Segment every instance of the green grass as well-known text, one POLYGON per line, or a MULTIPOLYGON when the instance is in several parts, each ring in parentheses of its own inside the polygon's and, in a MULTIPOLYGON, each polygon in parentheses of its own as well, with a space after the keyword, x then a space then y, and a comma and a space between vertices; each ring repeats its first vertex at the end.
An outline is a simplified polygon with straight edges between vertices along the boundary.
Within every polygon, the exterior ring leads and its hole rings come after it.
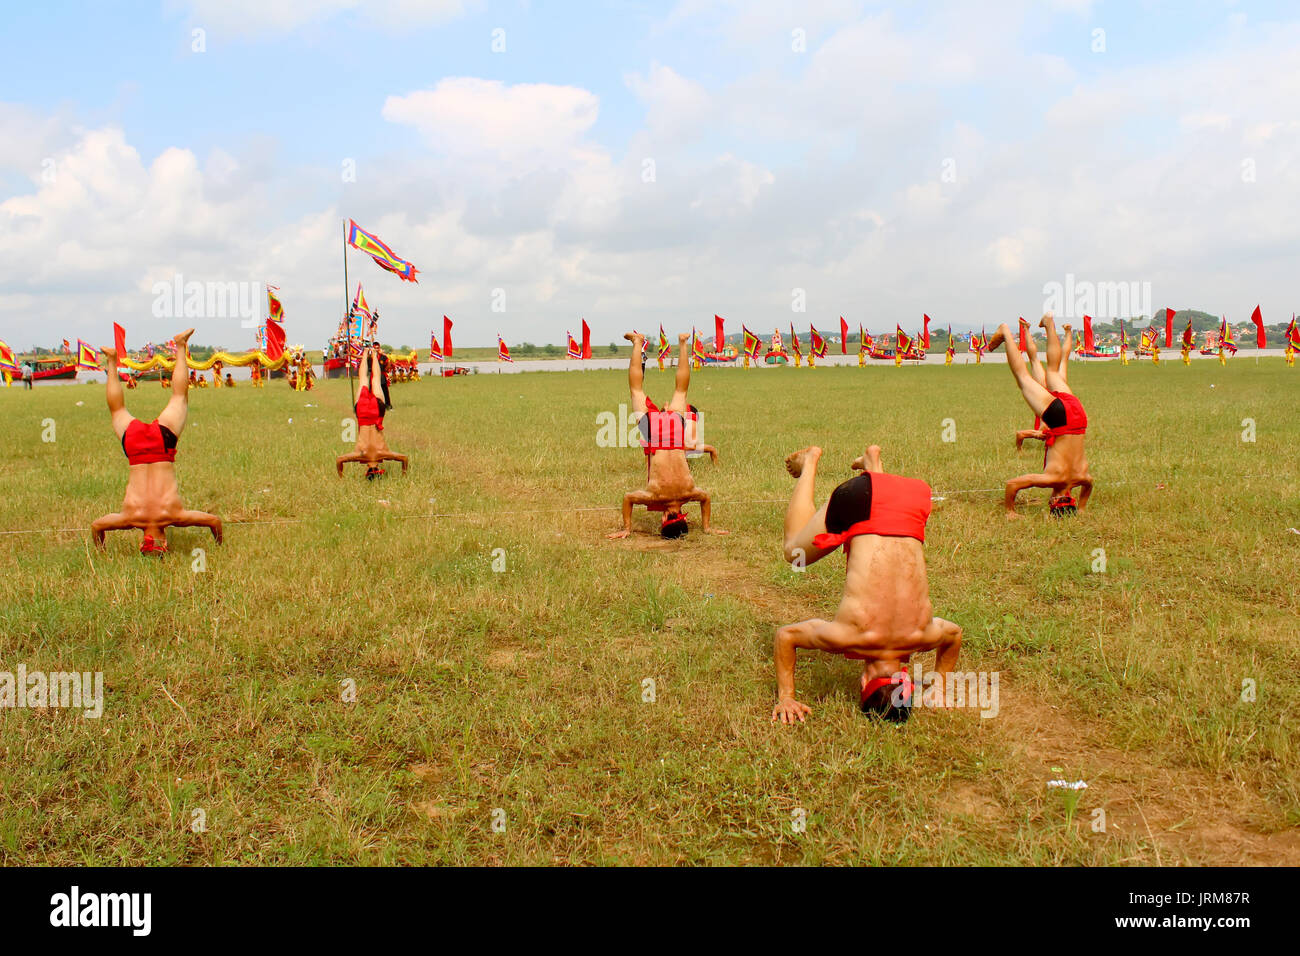
MULTIPOLYGON (((621 494, 645 480, 640 450, 596 447, 597 415, 628 401, 621 372, 432 378, 395 388, 389 443, 412 456, 412 472, 376 483, 332 474, 349 393, 340 380, 303 395, 284 386, 195 391, 177 468, 186 505, 220 513, 229 524, 221 549, 195 530, 173 531, 166 561, 139 557, 139 534, 110 534, 107 554, 95 554, 84 531, 0 536, 0 669, 104 671, 107 695, 101 720, 63 711, 0 710, 0 863, 571 864, 769 863, 1044 864, 1295 862, 1300 858, 1299 648, 1300 514, 1300 374, 1274 361, 1074 367, 1071 381, 1089 411, 1094 505, 1076 520, 1051 523, 1031 495, 1025 523, 1003 520, 997 491, 1006 477, 1036 468, 1041 451, 1014 452, 1011 433, 1031 420, 1004 367, 703 370, 691 389, 723 461, 694 467, 728 536, 661 541, 642 512, 632 539, 607 542, 621 494), (799 728, 773 727, 772 633, 780 623, 833 612, 844 578, 839 556, 796 575, 780 561, 781 503, 791 491, 782 456, 811 442, 824 446, 823 498, 867 442, 881 443, 889 470, 926 478, 941 496, 928 529, 927 553, 935 611, 965 627, 962 668, 1001 673, 1001 714, 919 712, 905 728, 876 726, 857 713, 855 664, 818 654, 800 656, 798 691, 815 713, 799 728), (1074 812, 1045 782, 1061 776, 1089 782, 1074 812), (191 549, 206 548, 207 572, 192 572, 191 549), (1241 442, 1242 418, 1256 420, 1257 442, 1241 442), (1258 683, 1256 702, 1240 702, 1243 678, 1258 683), (1106 549, 1107 572, 1091 573, 1094 549, 1106 549), (956 420, 957 442, 940 441, 945 418, 956 420), (1106 832, 1091 830, 1095 809, 1107 811, 1106 832), (194 810, 206 813, 206 831, 192 832, 194 810)), ((7 439, 0 530, 80 529, 120 504, 127 470, 96 386, 0 390, 7 439), (43 419, 54 419, 56 442, 42 442, 43 419)), ((150 420, 166 396, 154 385, 127 394, 133 413, 150 420)), ((671 377, 650 367, 649 392, 666 399, 671 377)))

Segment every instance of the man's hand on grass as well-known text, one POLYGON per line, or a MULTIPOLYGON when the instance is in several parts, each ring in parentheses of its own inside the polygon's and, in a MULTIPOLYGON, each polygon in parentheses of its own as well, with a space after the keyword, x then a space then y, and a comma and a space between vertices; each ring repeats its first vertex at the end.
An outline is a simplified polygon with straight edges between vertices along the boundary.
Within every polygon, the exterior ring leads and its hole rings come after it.
POLYGON ((811 713, 811 708, 791 698, 778 702, 773 711, 772 722, 777 722, 788 725, 798 722, 804 722, 811 713))

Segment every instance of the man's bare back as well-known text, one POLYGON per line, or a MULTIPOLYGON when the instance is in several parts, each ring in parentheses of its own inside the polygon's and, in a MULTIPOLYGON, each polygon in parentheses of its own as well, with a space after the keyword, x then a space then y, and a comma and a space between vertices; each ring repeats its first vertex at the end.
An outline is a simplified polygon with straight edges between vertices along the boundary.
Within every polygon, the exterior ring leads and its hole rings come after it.
POLYGON ((897 674, 915 653, 937 650, 936 671, 945 680, 957 661, 962 636, 960 626, 933 616, 922 542, 925 520, 929 512, 929 489, 923 483, 884 474, 878 446, 870 446, 852 467, 870 475, 844 483, 845 498, 834 496, 818 510, 813 499, 813 487, 821 450, 812 446, 787 458, 787 467, 798 480, 786 515, 784 549, 787 560, 810 564, 833 552, 842 542, 848 552, 844 592, 834 620, 813 619, 782 627, 777 631, 774 652, 779 698, 772 715, 773 722, 789 723, 805 720, 812 710, 794 698, 794 669, 797 649, 815 649, 864 661, 862 685, 897 674), (865 514, 846 516, 830 511, 863 489, 848 487, 858 480, 867 480, 872 498, 862 498, 865 514))

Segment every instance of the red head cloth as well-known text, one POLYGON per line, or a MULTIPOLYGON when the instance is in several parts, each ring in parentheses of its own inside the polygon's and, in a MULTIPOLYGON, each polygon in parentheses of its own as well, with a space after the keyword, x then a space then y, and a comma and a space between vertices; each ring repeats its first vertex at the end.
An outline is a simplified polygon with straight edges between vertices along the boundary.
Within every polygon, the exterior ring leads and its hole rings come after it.
POLYGON ((1251 320, 1256 326, 1257 330, 1257 347, 1262 349, 1266 347, 1267 340, 1262 319, 1261 308, 1257 305, 1252 313, 1251 320))
POLYGON ((848 328, 846 320, 841 315, 840 319, 841 339, 841 348, 842 354, 847 354, 847 344, 848 328))
POLYGON ((1173 320, 1177 310, 1168 307, 1165 311, 1166 315, 1165 334, 1165 347, 1168 348, 1172 346, 1172 334, 1173 320))

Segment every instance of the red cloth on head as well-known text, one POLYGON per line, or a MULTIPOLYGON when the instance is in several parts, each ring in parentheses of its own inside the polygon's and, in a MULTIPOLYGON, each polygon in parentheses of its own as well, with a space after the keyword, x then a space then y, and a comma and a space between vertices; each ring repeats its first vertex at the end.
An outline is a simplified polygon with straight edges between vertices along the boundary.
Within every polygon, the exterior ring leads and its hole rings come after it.
POLYGON ((1047 448, 1055 443, 1056 438, 1062 435, 1082 435, 1086 433, 1087 425, 1087 416, 1080 401, 1073 394, 1066 392, 1054 391, 1050 393, 1062 402, 1066 412, 1066 424, 1057 428, 1049 428, 1045 441, 1047 448))
POLYGON ((856 522, 843 532, 836 533, 828 532, 815 536, 813 543, 818 549, 829 549, 844 544, 847 548, 851 539, 859 535, 870 534, 899 537, 911 537, 923 543, 925 527, 932 509, 930 485, 921 480, 884 473, 872 472, 871 477, 871 502, 869 519, 856 522))
POLYGON ((149 424, 134 418, 127 428, 122 438, 122 445, 130 465, 146 464, 160 462, 175 462, 176 447, 167 448, 161 427, 156 419, 149 424))

